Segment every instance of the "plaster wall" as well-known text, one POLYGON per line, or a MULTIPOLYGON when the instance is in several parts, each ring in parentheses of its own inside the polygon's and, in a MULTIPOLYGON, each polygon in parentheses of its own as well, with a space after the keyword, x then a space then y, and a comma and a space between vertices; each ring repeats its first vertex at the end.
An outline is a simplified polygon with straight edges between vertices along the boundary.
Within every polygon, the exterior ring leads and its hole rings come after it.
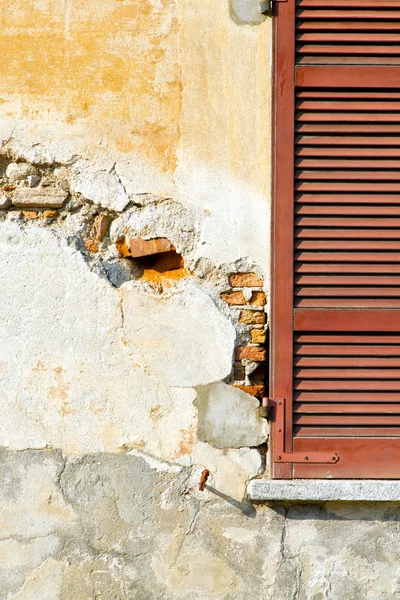
POLYGON ((52 0, 3 0, 0 5, 0 271, 2 275, 0 306, 0 598, 6 600, 136 600, 291 599, 396 598, 400 593, 398 561, 398 508, 390 505, 283 507, 255 506, 245 499, 246 482, 268 472, 266 457, 267 429, 258 416, 260 385, 252 385, 264 356, 269 269, 271 21, 258 13, 258 2, 215 0, 52 0), (132 258, 132 242, 142 249, 162 241, 173 246, 168 265, 132 258), (204 468, 211 473, 204 492, 198 490, 198 481, 204 468))

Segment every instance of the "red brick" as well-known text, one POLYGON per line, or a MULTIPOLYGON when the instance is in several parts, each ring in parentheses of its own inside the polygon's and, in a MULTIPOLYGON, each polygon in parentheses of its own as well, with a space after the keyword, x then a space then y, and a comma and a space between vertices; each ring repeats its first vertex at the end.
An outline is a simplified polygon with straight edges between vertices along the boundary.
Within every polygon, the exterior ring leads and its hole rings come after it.
POLYGON ((174 245, 166 238, 155 238, 147 240, 140 238, 135 238, 129 240, 130 249, 132 257, 135 258, 157 254, 167 252, 175 249, 174 245))
POLYGON ((250 305, 255 306, 261 306, 259 307, 265 306, 267 301, 265 293, 261 291, 254 291, 249 302, 250 305))
POLYGON ((254 273, 237 273, 229 275, 229 282, 232 287, 263 287, 263 280, 258 276, 254 273))
POLYGON ((261 325, 265 324, 265 313, 262 311, 244 310, 240 312, 239 323, 248 324, 257 324, 261 325))
POLYGON ((232 306, 245 305, 247 304, 247 302, 242 291, 234 291, 230 292, 226 292, 221 294, 221 298, 228 304, 232 306))
POLYGON ((246 346, 241 346, 235 349, 235 360, 241 360, 245 359, 250 360, 254 362, 260 362, 265 361, 267 357, 267 353, 266 349, 262 347, 246 346))

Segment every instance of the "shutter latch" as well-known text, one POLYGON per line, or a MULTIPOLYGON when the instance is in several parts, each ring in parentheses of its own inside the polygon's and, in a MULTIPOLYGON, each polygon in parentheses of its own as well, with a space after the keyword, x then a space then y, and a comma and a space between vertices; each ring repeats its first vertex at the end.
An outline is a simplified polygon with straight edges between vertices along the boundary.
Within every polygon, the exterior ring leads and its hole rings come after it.
POLYGON ((272 453, 273 461, 277 463, 313 463, 334 464, 338 462, 340 457, 337 453, 333 452, 285 452, 285 410, 286 398, 264 398, 263 403, 268 411, 268 417, 272 416, 271 420, 274 424, 272 453))

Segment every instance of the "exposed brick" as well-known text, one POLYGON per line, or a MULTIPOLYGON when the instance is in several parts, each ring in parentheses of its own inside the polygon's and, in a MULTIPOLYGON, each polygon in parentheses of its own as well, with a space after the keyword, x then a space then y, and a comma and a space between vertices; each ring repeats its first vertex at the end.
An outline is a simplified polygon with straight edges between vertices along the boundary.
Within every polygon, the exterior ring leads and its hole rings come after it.
POLYGON ((249 302, 250 305, 255 306, 265 306, 267 301, 265 293, 260 291, 254 291, 249 302))
POLYGON ((118 251, 121 257, 125 258, 129 256, 131 256, 130 250, 126 242, 126 237, 122 237, 117 240, 116 245, 118 251))
POLYGON ((239 323, 250 324, 265 324, 265 313, 262 311, 244 310, 240 312, 239 323))
POLYGON ((265 387, 262 385, 256 385, 252 386, 244 385, 236 385, 233 387, 236 387, 260 400, 262 400, 262 399, 265 394, 265 387))
POLYGON ((147 240, 140 238, 129 239, 129 243, 132 257, 137 258, 150 255, 167 252, 175 249, 174 245, 166 238, 155 238, 147 240))
POLYGON ((38 218, 38 212, 36 211, 22 211, 22 214, 24 218, 31 219, 33 220, 38 218))
POLYGON ((239 381, 241 381, 245 379, 245 367, 239 362, 235 362, 234 365, 234 380, 239 381))
POLYGON ((248 303, 247 302, 244 295, 242 291, 234 291, 230 292, 226 292, 221 294, 221 298, 228 304, 232 306, 241 305, 245 305, 248 303))
POLYGON ((266 342, 266 331, 263 329, 252 329, 250 333, 251 335, 251 339, 252 343, 256 343, 263 344, 266 342))
POLYGON ((85 245, 88 250, 92 253, 97 253, 98 251, 98 246, 93 240, 89 238, 86 242, 85 245))
POLYGON ((44 218, 49 218, 53 219, 58 216, 56 215, 58 214, 56 210, 46 210, 42 212, 41 215, 44 218))
POLYGON ((267 357, 267 353, 266 349, 262 347, 246 346, 241 346, 236 348, 235 353, 235 360, 241 360, 245 359, 250 360, 254 362, 258 362, 265 361, 267 357))
POLYGON ((91 234, 93 239, 97 242, 101 242, 105 236, 107 232, 110 223, 108 218, 105 214, 101 213, 101 214, 97 215, 94 221, 92 228, 91 234))
POLYGON ((263 280, 258 276, 254 273, 237 273, 229 275, 229 282, 232 287, 263 287, 263 280))

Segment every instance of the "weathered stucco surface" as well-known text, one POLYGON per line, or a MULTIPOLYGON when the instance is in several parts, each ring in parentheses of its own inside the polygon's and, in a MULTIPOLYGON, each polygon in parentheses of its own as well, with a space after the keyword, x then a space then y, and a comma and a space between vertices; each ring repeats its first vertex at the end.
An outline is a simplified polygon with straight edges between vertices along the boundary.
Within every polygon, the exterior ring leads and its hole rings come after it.
POLYGON ((247 481, 266 473, 267 428, 257 412, 263 386, 269 272, 271 21, 259 13, 259 0, 22 0, 0 4, 0 275, 0 600, 261 600, 386 599, 400 597, 398 509, 396 505, 256 506, 245 499, 247 481), (132 256, 132 243, 136 249, 167 247, 169 251, 132 256), (210 471, 204 492, 199 490, 198 482, 205 470, 210 471))

